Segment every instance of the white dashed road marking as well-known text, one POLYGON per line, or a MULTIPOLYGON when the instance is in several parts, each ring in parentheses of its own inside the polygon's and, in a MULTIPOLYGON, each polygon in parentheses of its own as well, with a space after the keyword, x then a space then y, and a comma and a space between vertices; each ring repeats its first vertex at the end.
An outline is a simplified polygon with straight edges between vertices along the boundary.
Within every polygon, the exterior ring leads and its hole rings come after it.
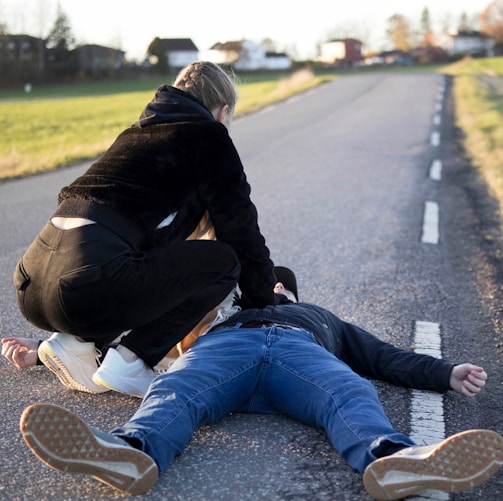
POLYGON ((439 146, 440 144, 440 133, 437 131, 433 131, 435 132, 432 132, 430 141, 432 146, 439 146))
POLYGON ((434 244, 438 244, 439 240, 439 207, 437 203, 430 201, 425 202, 425 206, 423 222, 423 231, 421 241, 424 243, 434 244))
POLYGON ((441 179, 442 163, 440 160, 436 159, 432 162, 430 169, 429 177, 433 180, 440 181, 441 179))
MULTIPOLYGON (((412 390, 411 413, 411 430, 410 437, 419 445, 427 445, 441 441, 445 438, 445 428, 443 402, 443 398, 442 394, 433 392, 412 390)), ((414 345, 416 353, 427 354, 438 358, 442 358, 441 346, 440 325, 432 322, 417 321, 415 325, 414 345)), ((449 499, 449 494, 437 491, 424 491, 420 495, 409 498, 412 500, 436 500, 443 501, 449 499)))

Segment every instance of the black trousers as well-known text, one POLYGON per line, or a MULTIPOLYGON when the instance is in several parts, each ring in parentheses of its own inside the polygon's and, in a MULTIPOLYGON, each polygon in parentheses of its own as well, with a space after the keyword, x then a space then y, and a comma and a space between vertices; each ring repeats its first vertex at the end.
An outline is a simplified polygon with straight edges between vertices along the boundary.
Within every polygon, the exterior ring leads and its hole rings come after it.
POLYGON ((153 367, 213 308, 225 298, 237 283, 240 272, 239 260, 231 246, 219 241, 179 241, 167 243, 153 248, 143 249, 135 234, 120 236, 101 224, 94 224, 61 231, 49 222, 43 229, 18 263, 13 274, 19 307, 26 319, 41 329, 72 334, 94 342, 100 348, 114 340, 125 331, 129 331, 120 342, 153 367))

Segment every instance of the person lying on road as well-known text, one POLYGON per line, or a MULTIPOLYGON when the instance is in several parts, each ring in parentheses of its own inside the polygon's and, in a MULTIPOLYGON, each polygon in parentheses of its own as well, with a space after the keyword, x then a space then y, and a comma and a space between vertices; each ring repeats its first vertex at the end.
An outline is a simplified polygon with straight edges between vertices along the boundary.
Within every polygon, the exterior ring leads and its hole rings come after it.
MULTIPOLYGON (((350 466, 362 474, 365 488, 374 499, 400 499, 428 489, 458 492, 476 487, 498 471, 503 463, 503 437, 491 430, 465 430, 435 444, 420 447, 409 437, 395 430, 386 416, 375 389, 366 377, 375 377, 395 384, 439 391, 448 390, 454 367, 449 363, 386 345, 364 331, 344 322, 324 308, 306 303, 295 303, 296 298, 278 282, 274 291, 290 296, 291 303, 240 312, 196 340, 195 344, 172 364, 168 371, 153 380, 139 408, 129 421, 108 433, 90 427, 76 415, 61 407, 46 403, 34 404, 26 408, 21 417, 20 426, 23 437, 28 446, 40 460, 58 471, 86 474, 127 494, 141 494, 152 488, 160 475, 186 447, 198 427, 216 422, 234 412, 283 414, 308 425, 323 429, 334 447, 350 466), (360 354, 351 352, 356 346, 371 352, 360 354), (349 331, 357 338, 353 343, 349 331)), ((464 394, 476 394, 483 385, 473 384, 474 378, 468 375, 456 382, 457 390, 464 394)))

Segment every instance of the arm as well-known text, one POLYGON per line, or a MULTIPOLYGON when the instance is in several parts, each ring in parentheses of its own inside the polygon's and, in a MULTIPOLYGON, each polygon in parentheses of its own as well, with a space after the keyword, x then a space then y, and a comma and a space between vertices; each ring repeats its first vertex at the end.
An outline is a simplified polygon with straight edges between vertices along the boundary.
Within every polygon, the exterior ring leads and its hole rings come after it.
POLYGON ((456 365, 445 360, 407 350, 403 350, 382 341, 362 329, 344 322, 341 331, 343 343, 342 356, 354 370, 364 376, 389 382, 393 384, 423 390, 442 392, 452 390, 467 397, 475 397, 485 385, 488 376, 482 367, 467 363, 456 365))
POLYGON ((21 369, 37 365, 38 341, 28 338, 2 338, 2 355, 11 363, 18 368, 21 369))
POLYGON ((210 133, 205 135, 206 146, 204 162, 200 162, 200 182, 198 186, 198 196, 207 209, 215 229, 217 239, 229 244, 237 254, 241 265, 240 288, 243 294, 242 307, 261 307, 275 303, 273 288, 276 282, 273 270, 273 264, 264 238, 259 229, 257 210, 250 197, 251 188, 248 182, 238 153, 231 140, 225 127, 216 123, 210 133), (209 158, 213 164, 208 166, 209 158))
POLYGON ((449 380, 454 364, 446 360, 400 348, 385 342, 356 325, 344 321, 327 311, 324 316, 326 324, 331 327, 325 331, 330 335, 326 335, 322 344, 361 376, 390 383, 399 386, 429 391, 444 392, 452 389, 449 380))

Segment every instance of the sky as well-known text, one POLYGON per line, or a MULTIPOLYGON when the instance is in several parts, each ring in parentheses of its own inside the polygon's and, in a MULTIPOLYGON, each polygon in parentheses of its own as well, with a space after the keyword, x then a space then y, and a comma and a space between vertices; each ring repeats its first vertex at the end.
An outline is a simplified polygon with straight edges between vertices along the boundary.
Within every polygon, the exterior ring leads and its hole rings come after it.
POLYGON ((445 25, 455 29, 463 13, 474 19, 489 4, 490 0, 311 0, 297 3, 290 0, 168 0, 146 0, 131 2, 124 0, 0 0, 0 24, 7 24, 8 32, 45 37, 53 26, 56 16, 58 2, 69 19, 77 44, 93 43, 125 50, 127 59, 142 59, 152 38, 190 38, 200 51, 205 51, 217 42, 246 39, 259 43, 265 38, 272 39, 277 51, 286 51, 297 59, 316 57, 318 44, 331 38, 350 36, 364 40, 366 50, 380 50, 388 48, 385 33, 388 18, 395 14, 402 14, 414 25, 419 26, 422 10, 428 7, 434 31, 440 32, 445 25))

